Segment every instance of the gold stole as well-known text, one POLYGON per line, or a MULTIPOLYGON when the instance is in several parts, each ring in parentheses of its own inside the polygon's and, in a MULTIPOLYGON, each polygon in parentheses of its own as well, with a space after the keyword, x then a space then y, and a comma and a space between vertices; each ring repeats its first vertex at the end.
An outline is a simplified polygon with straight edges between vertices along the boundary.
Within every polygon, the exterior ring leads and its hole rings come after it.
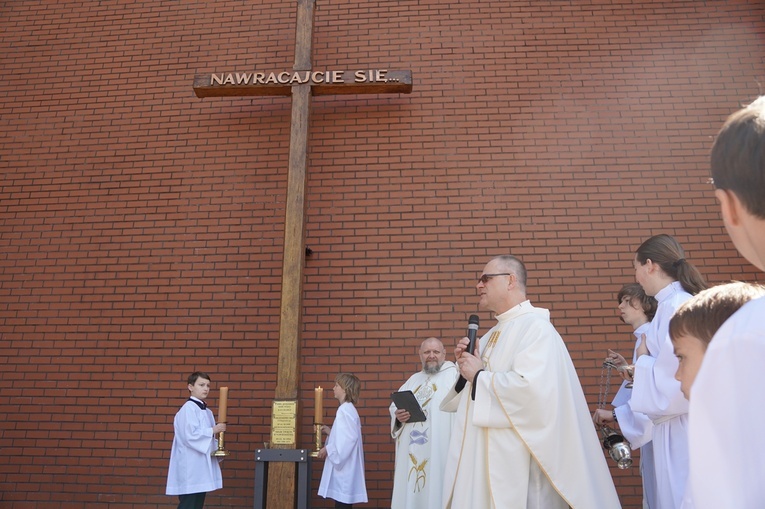
POLYGON ((489 371, 491 371, 490 358, 492 352, 497 343, 498 339, 501 334, 501 330, 495 330, 491 335, 482 353, 481 358, 484 364, 489 371))

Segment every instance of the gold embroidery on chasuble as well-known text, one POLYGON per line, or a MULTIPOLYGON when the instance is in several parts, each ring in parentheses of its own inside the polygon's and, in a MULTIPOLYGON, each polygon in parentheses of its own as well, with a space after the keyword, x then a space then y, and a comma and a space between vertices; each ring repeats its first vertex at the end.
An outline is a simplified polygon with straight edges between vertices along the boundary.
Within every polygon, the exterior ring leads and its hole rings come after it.
MULTIPOLYGON (((426 466, 428 462, 427 458, 421 461, 413 451, 417 449, 411 446, 418 445, 425 446, 429 441, 428 434, 430 430, 429 420, 419 423, 414 423, 413 428, 409 434, 410 446, 410 450, 409 457, 412 465, 409 471, 408 480, 411 481, 414 475, 414 483, 410 485, 415 493, 419 492, 425 488, 427 481, 427 475, 426 466)), ((438 389, 436 384, 431 382, 430 376, 424 383, 415 388, 414 392, 415 396, 426 415, 429 416, 429 404, 432 399, 434 394, 438 389)), ((429 455, 429 448, 426 453, 429 455)))
POLYGON ((420 464, 414 454, 410 453, 409 456, 413 465, 410 469, 408 477, 408 481, 411 481, 413 474, 415 477, 413 488, 413 492, 416 493, 424 489, 426 485, 427 475, 425 468, 428 462, 428 459, 423 460, 420 464))
POLYGON ((481 358, 485 367, 488 371, 491 371, 491 367, 490 360, 491 354, 496 345, 501 334, 501 331, 497 330, 491 333, 491 335, 481 356, 481 358))
MULTIPOLYGON (((481 357, 485 369, 491 372, 492 368, 490 360, 493 351, 497 344, 502 331, 500 330, 494 330, 492 333, 482 353, 481 357)), ((486 446, 484 457, 486 464, 484 468, 486 472, 489 472, 491 468, 488 462, 492 452, 489 450, 490 442, 488 435, 488 428, 483 432, 486 434, 486 438, 485 442, 486 446)), ((496 506, 494 499, 493 492, 491 495, 493 505, 496 506)), ((492 386, 493 384, 493 376, 492 378, 492 386)), ((491 484, 491 480, 489 480, 489 484, 491 484)))
POLYGON ((432 398, 434 393, 437 391, 437 386, 435 383, 431 383, 431 379, 429 377, 424 383, 417 387, 414 391, 415 396, 423 410, 427 415, 429 409, 426 407, 432 398))

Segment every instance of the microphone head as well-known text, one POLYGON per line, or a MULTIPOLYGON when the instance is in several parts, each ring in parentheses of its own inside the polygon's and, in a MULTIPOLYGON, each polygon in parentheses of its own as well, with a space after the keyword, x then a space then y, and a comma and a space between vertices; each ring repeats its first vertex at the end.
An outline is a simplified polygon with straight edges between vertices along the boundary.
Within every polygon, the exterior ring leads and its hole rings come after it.
POLYGON ((471 329, 478 329, 479 323, 479 317, 476 315, 470 315, 468 322, 468 328, 471 329))

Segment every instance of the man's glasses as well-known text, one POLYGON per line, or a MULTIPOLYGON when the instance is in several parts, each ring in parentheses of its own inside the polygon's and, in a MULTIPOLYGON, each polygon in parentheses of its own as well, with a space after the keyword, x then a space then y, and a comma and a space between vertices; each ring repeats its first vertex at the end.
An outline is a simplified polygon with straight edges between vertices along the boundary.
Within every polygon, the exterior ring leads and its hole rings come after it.
POLYGON ((482 274, 478 279, 479 282, 485 284, 490 280, 495 277, 500 276, 507 276, 514 275, 511 273, 498 273, 496 274, 482 274))

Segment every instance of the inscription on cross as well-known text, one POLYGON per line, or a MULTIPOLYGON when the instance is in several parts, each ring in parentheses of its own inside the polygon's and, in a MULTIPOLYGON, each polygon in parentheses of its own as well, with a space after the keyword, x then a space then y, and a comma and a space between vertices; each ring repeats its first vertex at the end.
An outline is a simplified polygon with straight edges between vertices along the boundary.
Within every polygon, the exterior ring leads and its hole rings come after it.
MULTIPOLYGON (((292 102, 282 279, 277 377, 274 402, 297 401, 300 370, 300 350, 302 326, 302 296, 305 249, 305 190, 308 166, 308 137, 312 95, 410 93, 412 89, 412 71, 377 69, 334 70, 313 70, 311 60, 315 0, 297 0, 295 59, 292 71, 270 72, 261 71, 231 72, 195 76, 193 88, 197 97, 271 96, 275 95, 292 96, 292 102)), ((295 505, 295 466, 285 462, 276 462, 270 468, 267 492, 267 507, 274 509, 292 509, 295 505)), ((293 433, 291 444, 284 440, 275 447, 296 448, 296 437, 293 433)))
POLYGON ((409 93, 412 89, 411 71, 376 69, 368 70, 287 71, 279 72, 236 72, 196 76, 194 82, 194 91, 199 98, 218 96, 224 96, 291 95, 293 86, 310 83, 312 95, 370 94, 389 93, 409 93))

